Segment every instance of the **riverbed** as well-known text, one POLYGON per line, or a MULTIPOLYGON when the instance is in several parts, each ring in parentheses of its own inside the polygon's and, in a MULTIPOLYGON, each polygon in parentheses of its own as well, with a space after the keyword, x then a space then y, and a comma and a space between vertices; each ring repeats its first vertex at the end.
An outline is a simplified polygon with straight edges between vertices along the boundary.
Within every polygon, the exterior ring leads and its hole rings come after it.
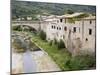
MULTIPOLYGON (((13 74, 22 73, 30 73, 41 72, 56 71, 60 71, 60 69, 56 64, 51 58, 52 57, 49 57, 47 53, 43 50, 40 49, 38 50, 31 51, 29 47, 25 47, 28 48, 25 52, 21 53, 18 53, 14 52, 14 48, 12 46, 12 72, 13 74)), ((18 38, 22 40, 20 41, 22 41, 24 45, 28 46, 26 42, 25 43, 22 37, 24 36, 25 39, 25 34, 24 34, 20 36, 19 31, 17 34, 16 32, 13 36, 14 38, 18 38)))

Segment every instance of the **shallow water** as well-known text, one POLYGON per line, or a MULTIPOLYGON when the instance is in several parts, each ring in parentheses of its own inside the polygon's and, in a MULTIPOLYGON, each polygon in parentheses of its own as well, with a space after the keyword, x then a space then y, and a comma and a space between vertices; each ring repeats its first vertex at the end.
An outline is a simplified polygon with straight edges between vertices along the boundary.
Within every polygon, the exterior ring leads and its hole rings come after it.
POLYGON ((44 52, 41 50, 37 51, 33 51, 35 52, 33 54, 39 57, 43 56, 44 52))
MULTIPOLYGON (((15 56, 12 57, 12 68, 16 68, 16 66, 18 63, 19 62, 23 61, 21 62, 23 62, 23 72, 25 73, 29 73, 36 72, 37 66, 37 65, 33 57, 32 56, 32 52, 29 50, 28 50, 24 53, 23 54, 21 57, 19 53, 18 57, 15 53, 15 56), (21 58, 23 59, 20 61, 18 60, 21 59, 21 58)), ((18 35, 16 32, 16 35, 13 36, 13 40, 15 37, 15 39, 19 39, 22 43, 25 47, 26 45, 26 49, 29 49, 29 45, 28 42, 27 42, 23 39, 24 38, 20 36, 22 35, 18 35), (16 36, 17 35, 19 36, 16 36)), ((34 54, 39 56, 43 55, 43 51, 42 53, 39 49, 39 51, 35 51, 34 54)))
POLYGON ((24 71, 25 73, 34 72, 36 72, 36 62, 33 60, 32 55, 30 51, 26 51, 23 56, 24 71))

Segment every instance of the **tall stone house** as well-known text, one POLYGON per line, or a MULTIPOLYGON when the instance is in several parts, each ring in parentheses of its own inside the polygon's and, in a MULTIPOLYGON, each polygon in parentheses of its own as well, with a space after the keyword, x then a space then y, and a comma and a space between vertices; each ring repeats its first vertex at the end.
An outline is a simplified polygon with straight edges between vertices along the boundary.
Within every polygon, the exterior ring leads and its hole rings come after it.
POLYGON ((95 52, 96 40, 96 17, 91 15, 87 17, 83 18, 79 18, 78 20, 73 20, 75 21, 71 22, 72 18, 81 15, 79 14, 84 14, 82 13, 73 13, 75 14, 67 15, 58 16, 52 15, 45 18, 41 21, 41 29, 46 32, 47 37, 46 38, 48 41, 56 39, 59 41, 61 38, 64 42, 66 47, 69 51, 73 53, 74 51, 77 52, 81 50, 82 51, 86 50, 87 51, 95 52))

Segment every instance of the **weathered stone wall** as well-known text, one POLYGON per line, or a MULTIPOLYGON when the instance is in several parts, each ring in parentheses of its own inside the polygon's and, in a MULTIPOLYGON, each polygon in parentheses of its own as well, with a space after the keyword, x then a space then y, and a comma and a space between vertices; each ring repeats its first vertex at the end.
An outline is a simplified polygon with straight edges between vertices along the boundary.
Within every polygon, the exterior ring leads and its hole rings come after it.
POLYGON ((90 19, 86 20, 85 18, 85 20, 75 21, 75 23, 69 23, 66 19, 66 23, 63 19, 61 23, 59 18, 59 21, 58 19, 54 21, 50 21, 36 22, 14 22, 13 25, 27 25, 32 27, 36 29, 37 30, 44 30, 42 31, 46 32, 47 38, 45 39, 49 40, 47 41, 57 39, 59 41, 61 38, 64 42, 66 47, 70 52, 75 54, 75 56, 77 52, 78 53, 80 51, 84 50, 88 50, 94 52, 95 50, 95 40, 96 42, 95 38, 96 40, 95 34, 96 36, 96 28, 95 30, 96 26, 95 19, 90 19), (66 26, 66 30, 65 28, 66 26))
POLYGON ((90 20, 84 20, 84 31, 82 43, 83 44, 82 48, 83 46, 83 50, 89 50, 90 52, 90 50, 94 52, 95 50, 95 42, 96 36, 95 38, 96 32, 96 28, 95 30, 96 27, 95 20, 91 20, 92 22, 90 25, 90 20), (91 32, 91 34, 89 34, 89 29, 93 30, 91 32))
POLYGON ((90 20, 85 20, 75 21, 75 23, 70 23, 66 22, 68 23, 63 22, 59 23, 52 23, 52 22, 47 25, 47 32, 46 30, 47 36, 47 40, 53 40, 55 38, 59 41, 61 39, 63 39, 67 49, 71 51, 69 52, 75 53, 73 54, 79 53, 79 51, 85 50, 89 50, 94 52, 95 50, 95 28, 96 24, 95 23, 95 19, 93 20, 92 21, 90 25, 90 20), (91 35, 89 33, 89 29, 90 29, 92 30, 91 35), (64 27, 68 27, 67 28, 65 32, 64 27), (55 28, 52 28, 52 26, 54 27, 55 25, 55 28), (58 26, 58 30, 57 28, 58 26), (75 27, 75 31, 74 29, 75 27), (59 29, 60 28, 62 29, 59 29))

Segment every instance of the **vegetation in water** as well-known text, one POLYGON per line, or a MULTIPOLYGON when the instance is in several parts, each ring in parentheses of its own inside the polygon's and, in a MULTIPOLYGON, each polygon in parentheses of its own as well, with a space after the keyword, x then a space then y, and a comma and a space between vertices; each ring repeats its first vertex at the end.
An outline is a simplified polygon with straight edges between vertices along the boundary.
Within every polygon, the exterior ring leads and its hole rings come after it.
POLYGON ((25 43, 24 43, 19 39, 15 38, 17 39, 14 39, 12 44, 14 48, 14 51, 19 53, 24 52, 25 52, 27 48, 25 43))

